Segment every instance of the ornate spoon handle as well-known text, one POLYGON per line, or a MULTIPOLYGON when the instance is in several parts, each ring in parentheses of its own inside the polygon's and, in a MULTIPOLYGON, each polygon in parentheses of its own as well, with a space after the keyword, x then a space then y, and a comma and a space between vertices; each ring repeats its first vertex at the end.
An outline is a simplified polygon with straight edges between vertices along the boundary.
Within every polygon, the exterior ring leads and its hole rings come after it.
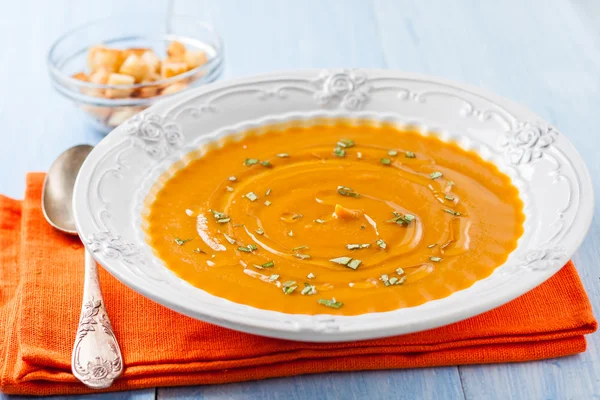
POLYGON ((90 253, 86 249, 85 254, 85 266, 83 304, 72 355, 72 371, 75 377, 89 387, 95 389, 103 389, 109 387, 112 383, 123 372, 123 362, 121 353, 105 308, 99 283, 97 265, 90 253))

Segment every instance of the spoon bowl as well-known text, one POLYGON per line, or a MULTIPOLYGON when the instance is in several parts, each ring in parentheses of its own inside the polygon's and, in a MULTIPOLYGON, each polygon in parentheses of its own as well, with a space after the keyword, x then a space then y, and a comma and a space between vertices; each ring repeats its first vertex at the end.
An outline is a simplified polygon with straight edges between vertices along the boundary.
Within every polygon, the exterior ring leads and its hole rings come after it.
POLYGON ((68 149, 57 158, 50 168, 45 179, 42 192, 42 209, 44 216, 48 223, 58 230, 71 235, 77 235, 73 213, 72 201, 74 184, 78 173, 84 161, 92 150, 94 146, 86 145, 78 145, 68 149))

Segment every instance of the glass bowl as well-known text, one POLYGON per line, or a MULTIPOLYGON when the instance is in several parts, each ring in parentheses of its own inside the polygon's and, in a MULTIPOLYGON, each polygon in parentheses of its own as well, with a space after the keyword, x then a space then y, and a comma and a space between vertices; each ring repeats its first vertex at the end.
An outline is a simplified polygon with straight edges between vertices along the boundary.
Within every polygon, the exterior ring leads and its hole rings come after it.
POLYGON ((192 17, 159 15, 160 14, 110 17, 92 22, 74 29, 58 38, 50 48, 47 59, 49 74, 53 85, 57 91, 73 102, 75 106, 82 110, 94 127, 104 133, 108 133, 122 122, 158 101, 201 85, 215 81, 221 76, 223 69, 223 46, 221 38, 210 26, 192 17), (170 42, 175 40, 183 43, 188 50, 203 50, 206 54, 208 60, 205 64, 173 77, 152 82, 127 85, 96 84, 74 78, 73 75, 79 72, 87 72, 87 61, 88 51, 91 47, 99 45, 120 49, 147 48, 152 49, 162 61, 167 55, 166 49, 170 42), (113 98, 106 96, 107 90, 131 93, 133 97, 113 98), (166 91, 172 93, 145 97, 135 94, 156 92, 157 88, 165 89, 170 86, 173 90, 166 91))

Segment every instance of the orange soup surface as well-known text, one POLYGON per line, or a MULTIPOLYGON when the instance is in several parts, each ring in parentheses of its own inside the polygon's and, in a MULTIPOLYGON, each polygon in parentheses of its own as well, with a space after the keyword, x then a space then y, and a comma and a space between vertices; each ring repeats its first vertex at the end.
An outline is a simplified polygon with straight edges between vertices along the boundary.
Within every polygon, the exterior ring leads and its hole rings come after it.
POLYGON ((394 310, 445 297, 488 276, 506 260, 523 231, 522 203, 508 177, 475 153, 429 135, 388 125, 337 120, 316 122, 311 126, 267 127, 209 144, 189 155, 190 162, 177 164, 156 185, 146 202, 145 228, 148 242, 165 265, 184 280, 214 295, 259 308, 289 313, 353 315, 394 310))

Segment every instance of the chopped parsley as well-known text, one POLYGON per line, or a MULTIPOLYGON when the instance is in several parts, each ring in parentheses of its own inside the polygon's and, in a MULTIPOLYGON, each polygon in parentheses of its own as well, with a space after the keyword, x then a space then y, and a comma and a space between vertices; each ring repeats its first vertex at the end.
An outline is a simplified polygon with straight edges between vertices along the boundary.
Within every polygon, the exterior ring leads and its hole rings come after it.
POLYGON ((317 302, 322 305, 332 308, 338 309, 343 306, 343 303, 341 302, 336 301, 335 298, 330 299, 332 300, 326 299, 319 299, 317 302))
POLYGON ((261 264, 261 267, 266 268, 272 268, 274 265, 274 261, 270 260, 272 261, 269 261, 265 263, 261 264))
POLYGON ((246 194, 245 193, 245 197, 251 201, 255 201, 259 198, 258 197, 254 192, 250 192, 246 194))
POLYGON ((461 213, 459 212, 457 212, 453 210, 448 209, 444 209, 445 212, 455 216, 461 216, 461 213))
POLYGON ((290 294, 297 289, 297 285, 296 281, 286 281, 282 286, 283 291, 286 295, 290 294))
POLYGON ((342 265, 346 265, 353 259, 350 257, 340 257, 332 259, 331 259, 328 261, 342 265))
POLYGON ((347 139, 341 139, 337 142, 337 146, 343 148, 349 148, 354 146, 355 145, 354 141, 347 139))
POLYGON ((240 251, 250 253, 258 249, 258 247, 254 244, 250 244, 247 246, 239 246, 238 249, 240 251))
POLYGON ((405 157, 408 158, 414 158, 416 157, 414 152, 408 151, 405 152, 405 157))
POLYGON ((340 147, 336 147, 334 150, 333 154, 338 157, 345 157, 346 152, 345 151, 344 149, 340 147))
POLYGON ((249 166, 257 164, 259 161, 258 159, 252 158, 248 158, 244 160, 244 165, 249 166))
POLYGON ((389 156, 394 156, 398 155, 398 151, 396 150, 389 150, 388 153, 389 156))
POLYGON ((436 171, 432 173, 431 172, 430 177, 431 179, 435 180, 442 177, 444 175, 441 172, 437 171, 436 171))
POLYGON ((174 240, 177 245, 181 246, 188 242, 192 240, 193 239, 183 239, 183 240, 179 238, 175 238, 174 240))
POLYGON ((365 248, 369 248, 371 245, 367 243, 368 244, 347 244, 346 247, 348 250, 352 250, 365 248))
POLYGON ((317 293, 315 286, 310 284, 307 282, 304 283, 305 286, 301 292, 302 295, 313 295, 317 293))
POLYGON ((267 200, 264 202, 265 206, 270 206, 272 203, 268 200, 267 200))
POLYGON ((348 187, 342 186, 338 186, 337 189, 338 194, 345 196, 352 197, 360 197, 360 194, 355 192, 354 191, 353 189, 348 187))
POLYGON ((315 277, 315 276, 311 271, 307 276, 308 279, 314 279, 315 277))
POLYGON ((391 160, 388 158, 381 158, 380 161, 381 164, 385 165, 389 165, 391 164, 391 160))
POLYGON ((328 261, 338 264, 346 266, 354 270, 355 270, 359 267, 362 262, 362 261, 357 259, 353 259, 350 257, 339 257, 337 258, 331 259, 328 261))
POLYGON ((276 280, 280 277, 278 274, 274 274, 269 277, 269 281, 272 282, 276 280))
POLYGON ((392 218, 384 222, 389 222, 398 224, 399 225, 409 225, 415 218, 415 216, 411 214, 404 214, 404 215, 398 212, 394 211, 392 212, 395 218, 392 218))
POLYGON ((445 199, 450 201, 454 201, 455 199, 455 197, 449 195, 445 195, 445 199))
POLYGON ((262 235, 264 234, 264 230, 260 228, 258 228, 255 230, 257 234, 262 235))
POLYGON ((270 161, 266 160, 267 161, 260 161, 260 164, 265 167, 269 168, 272 167, 272 163, 271 165, 270 161))
POLYGON ((377 245, 382 249, 386 249, 387 245, 385 241, 382 239, 378 239, 376 242, 377 245))
POLYGON ((400 267, 396 269, 396 273, 399 275, 401 275, 405 273, 403 269, 404 268, 400 268, 400 267))

